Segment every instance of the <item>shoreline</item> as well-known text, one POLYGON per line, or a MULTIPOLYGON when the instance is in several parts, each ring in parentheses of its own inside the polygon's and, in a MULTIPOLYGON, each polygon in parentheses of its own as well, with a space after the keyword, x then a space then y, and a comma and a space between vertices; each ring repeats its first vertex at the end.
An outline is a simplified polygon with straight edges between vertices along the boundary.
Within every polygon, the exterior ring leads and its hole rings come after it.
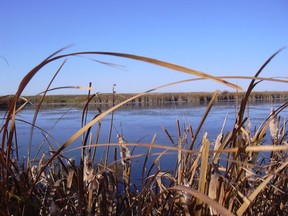
MULTIPOLYGON (((135 99, 127 104, 138 104, 161 105, 171 103, 180 103, 184 102, 188 103, 201 104, 209 103, 213 95, 213 92, 182 92, 178 93, 151 93, 147 94, 135 99)), ((46 95, 42 105, 80 104, 85 104, 87 101, 87 95, 46 95)), ((261 92, 252 92, 249 97, 249 102, 281 102, 288 99, 288 91, 263 91, 261 92)), ((90 103, 91 104, 107 105, 116 104, 126 99, 138 95, 135 93, 117 93, 113 95, 112 93, 100 93, 95 95, 92 99, 90 103)), ((226 91, 220 93, 216 101, 217 102, 236 102, 241 100, 246 92, 224 92, 226 91)), ((8 107, 10 101, 13 96, 4 96, 0 98, 0 106, 2 109, 8 107)), ((38 104, 42 96, 23 96, 27 99, 33 104, 38 104)), ((24 104, 22 103, 26 102, 22 99, 18 101, 18 105, 24 104)))

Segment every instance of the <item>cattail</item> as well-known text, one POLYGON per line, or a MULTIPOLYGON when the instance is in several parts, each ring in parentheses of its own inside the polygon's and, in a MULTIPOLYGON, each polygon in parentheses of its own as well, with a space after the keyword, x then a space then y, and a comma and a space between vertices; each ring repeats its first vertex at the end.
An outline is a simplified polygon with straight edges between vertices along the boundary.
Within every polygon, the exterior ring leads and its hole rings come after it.
MULTIPOLYGON (((192 198, 192 195, 188 193, 185 191, 183 191, 180 197, 181 198, 181 202, 184 204, 186 204, 186 205, 190 203, 192 198)), ((190 185, 187 178, 183 178, 183 186, 190 187, 192 186, 190 185)))
POLYGON ((253 167, 248 165, 247 167, 243 168, 243 169, 245 173, 245 179, 247 184, 246 185, 247 191, 247 195, 250 195, 251 193, 254 189, 254 183, 256 179, 256 176, 252 169, 252 168, 253 167))
POLYGON ((130 158, 131 155, 129 150, 127 146, 123 145, 120 144, 124 144, 128 142, 122 137, 124 136, 117 134, 118 142, 120 145, 119 144, 120 150, 120 154, 121 162, 123 166, 127 166, 131 163, 130 158))
MULTIPOLYGON (((216 155, 216 151, 219 150, 220 146, 221 146, 221 142, 223 135, 223 133, 220 133, 217 137, 215 142, 214 149, 215 152, 214 153, 213 157, 214 159, 216 155)), ((217 162, 218 164, 218 161, 217 162)))
POLYGON ((83 176, 83 180, 86 184, 87 185, 89 186, 89 189, 94 189, 96 184, 96 177, 94 173, 94 168, 93 170, 92 162, 89 157, 90 156, 85 156, 84 159, 84 163, 83 176))
POLYGON ((43 154, 39 162, 37 167, 37 165, 33 165, 31 168, 31 174, 33 181, 36 181, 37 180, 37 184, 39 184, 43 186, 47 186, 48 184, 49 175, 47 174, 45 174, 45 169, 43 172, 42 169, 44 166, 44 160, 45 154, 43 154), (41 174, 39 178, 37 179, 38 175, 41 171, 41 174))
POLYGON ((251 122, 250 117, 248 117, 247 122, 247 131, 250 135, 251 128, 252 126, 251 122))
POLYGON ((33 181, 37 181, 36 180, 38 173, 38 169, 37 165, 33 165, 31 168, 31 174, 33 181))
POLYGON ((129 150, 127 146, 123 145, 124 144, 128 142, 122 137, 124 136, 117 134, 118 141, 120 149, 120 154, 121 162, 123 166, 123 176, 125 192, 127 199, 127 207, 130 206, 131 202, 130 188, 129 187, 130 183, 131 165, 130 167, 131 162, 130 157, 131 155, 129 150))
POLYGON ((69 158, 67 161, 67 166, 68 170, 74 169, 75 167, 75 159, 73 158, 69 158))
POLYGON ((279 127, 279 120, 277 119, 277 115, 275 113, 274 108, 271 108, 271 110, 270 115, 272 119, 270 120, 269 125, 270 132, 271 136, 274 141, 278 140, 279 136, 278 138, 279 134, 278 135, 279 127))
MULTIPOLYGON (((218 203, 222 205, 224 197, 224 188, 222 184, 221 185, 219 170, 218 172, 219 161, 219 157, 218 155, 217 160, 215 160, 216 154, 217 156, 216 151, 220 148, 222 144, 223 132, 224 125, 226 121, 227 117, 227 114, 222 128, 222 129, 220 133, 217 137, 214 146, 214 153, 213 157, 215 161, 214 161, 215 165, 213 169, 211 171, 211 178, 209 183, 209 187, 208 196, 212 199, 218 201, 218 203)), ((210 206, 209 208, 211 216, 212 215, 217 215, 218 213, 215 209, 210 206)))

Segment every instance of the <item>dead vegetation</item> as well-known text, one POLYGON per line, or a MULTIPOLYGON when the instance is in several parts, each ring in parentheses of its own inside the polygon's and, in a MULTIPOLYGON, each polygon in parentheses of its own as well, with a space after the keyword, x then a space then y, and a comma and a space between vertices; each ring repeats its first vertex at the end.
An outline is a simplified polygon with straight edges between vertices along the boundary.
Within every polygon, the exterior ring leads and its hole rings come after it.
MULTIPOLYGON (((280 114, 287 108, 288 102, 285 102, 268 116, 263 118, 263 122, 259 128, 251 129, 250 120, 245 114, 250 95, 257 83, 261 82, 259 75, 264 68, 278 52, 271 56, 263 65, 251 80, 250 84, 241 100, 234 127, 225 133, 221 130, 215 142, 210 142, 207 132, 203 137, 199 137, 199 132, 219 94, 217 90, 213 95, 199 125, 190 125, 182 132, 179 120, 175 128, 178 134, 177 140, 173 140, 169 131, 165 131, 172 144, 159 144, 155 143, 156 134, 149 143, 128 143, 122 135, 118 133, 118 143, 98 143, 99 130, 101 130, 101 120, 107 115, 128 102, 147 94, 154 90, 186 81, 171 83, 125 99, 105 111, 101 111, 92 119, 87 119, 88 106, 95 95, 88 93, 87 100, 83 110, 82 122, 83 126, 57 149, 51 149, 36 160, 31 160, 29 153, 26 160, 19 159, 17 145, 22 140, 17 140, 16 125, 17 116, 25 105, 17 107, 17 102, 26 86, 33 77, 43 67, 53 61, 77 55, 108 55, 129 58, 163 66, 178 71, 193 74, 202 78, 214 80, 237 89, 241 88, 222 79, 195 70, 149 58, 119 53, 87 52, 62 55, 57 52, 50 56, 29 72, 22 81, 16 94, 11 102, 1 126, 0 173, 0 206, 2 215, 162 215, 288 215, 288 168, 286 119, 280 114), (131 177, 133 170, 131 162, 139 157, 144 158, 141 179, 142 185, 136 188, 131 177), (161 170, 160 163, 163 155, 169 152, 177 152, 177 160, 176 169, 168 171, 161 170), (66 158, 63 152, 71 143, 82 136, 81 146, 73 151, 79 151, 80 164, 76 164, 72 158, 66 158), (107 156, 100 163, 94 164, 95 150, 100 147, 106 147, 106 151, 112 151, 114 156, 113 162, 109 164, 107 156), (139 146, 147 148, 147 152, 140 155, 133 155, 131 149, 139 146), (147 161, 152 160, 150 156, 154 147, 162 150, 148 167, 147 161), (268 152, 269 156, 265 158, 260 152, 268 152), (96 128, 96 133, 91 131, 91 127, 96 128), (200 142, 200 149, 194 144, 200 142)), ((35 108, 35 115, 32 124, 31 136, 33 136, 33 131, 42 100, 35 108)), ((50 82, 40 98, 44 99, 50 87, 50 82)), ((65 60, 54 75, 65 65, 65 60)))

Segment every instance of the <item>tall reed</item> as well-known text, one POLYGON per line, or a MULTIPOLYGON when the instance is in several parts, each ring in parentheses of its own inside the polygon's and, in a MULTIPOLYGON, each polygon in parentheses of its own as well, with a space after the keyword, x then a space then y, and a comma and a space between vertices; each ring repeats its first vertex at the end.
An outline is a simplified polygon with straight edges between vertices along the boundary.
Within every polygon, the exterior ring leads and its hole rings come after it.
MULTIPOLYGON (((184 82, 202 79, 210 79, 240 90, 240 87, 228 82, 222 77, 218 77, 177 65, 150 58, 122 53, 100 52, 82 52, 66 54, 60 54, 64 50, 59 50, 51 55, 33 69, 24 77, 11 101, 3 120, 1 127, 0 172, 0 207, 3 215, 163 215, 277 215, 288 214, 288 180, 287 137, 286 120, 280 117, 282 112, 287 108, 288 102, 284 102, 279 108, 272 111, 255 130, 251 130, 249 116, 245 116, 245 111, 248 107, 249 97, 254 88, 260 81, 267 80, 277 82, 287 82, 287 80, 263 78, 259 77, 262 70, 280 51, 278 51, 269 58, 251 79, 251 83, 241 100, 234 126, 225 133, 222 127, 215 141, 205 132, 203 138, 199 137, 202 127, 220 92, 216 91, 206 110, 199 125, 190 125, 182 131, 180 121, 176 121, 177 138, 173 137, 167 129, 162 128, 172 144, 156 143, 156 134, 150 143, 135 143, 126 141, 123 134, 118 134, 118 143, 110 143, 110 134, 108 143, 99 143, 99 139, 102 119, 130 101, 158 89, 184 82), (43 93, 39 104, 35 106, 35 114, 31 124, 30 140, 37 125, 36 120, 46 95, 51 89, 51 85, 57 75, 65 64, 67 58, 81 55, 105 55, 128 58, 154 64, 178 71, 198 76, 199 78, 171 83, 157 87, 123 100, 103 112, 100 108, 93 119, 88 119, 89 105, 96 94, 91 94, 91 84, 89 85, 87 99, 82 112, 82 127, 58 148, 48 144, 49 150, 39 157, 32 160, 29 147, 26 161, 21 159, 17 151, 19 142, 17 134, 17 127, 18 115, 25 106, 18 107, 17 103, 28 83, 43 67, 52 62, 63 59, 63 61, 43 93), (65 156, 65 151, 75 140, 82 136, 81 145, 72 151, 79 152, 80 164, 65 156), (175 151, 176 159, 175 170, 161 170, 162 156, 175 151), (141 186, 137 186, 133 177, 133 160, 143 157, 143 164, 140 178, 141 186), (108 160, 108 156, 102 161, 95 161, 96 149, 102 147, 113 149, 114 155, 113 160, 108 160), (134 154, 132 149, 137 147, 147 148, 147 153, 134 154), (260 152, 270 152, 269 158, 262 158, 260 152), (202 140, 199 148, 194 144, 202 140), (162 152, 154 153, 152 149, 158 149, 162 152)), ((44 136, 50 135, 42 129, 44 136)), ((110 121, 112 130, 113 120, 110 121)), ((28 98, 25 103, 30 103, 28 98)))

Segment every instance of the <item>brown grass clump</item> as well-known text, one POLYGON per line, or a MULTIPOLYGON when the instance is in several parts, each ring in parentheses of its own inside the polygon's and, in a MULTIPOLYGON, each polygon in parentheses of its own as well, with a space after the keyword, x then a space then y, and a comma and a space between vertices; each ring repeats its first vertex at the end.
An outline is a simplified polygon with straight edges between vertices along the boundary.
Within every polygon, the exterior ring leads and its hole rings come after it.
MULTIPOLYGON (((281 112, 287 108, 287 102, 271 113, 263 122, 259 128, 251 130, 249 117, 245 116, 245 110, 248 106, 249 96, 258 83, 269 78, 259 78, 259 74, 278 52, 271 56, 251 79, 251 83, 242 98, 234 126, 224 134, 223 127, 215 142, 210 141, 209 134, 205 133, 203 137, 199 137, 202 126, 219 94, 215 92, 198 127, 194 132, 191 124, 182 131, 178 120, 176 125, 177 139, 173 138, 167 129, 163 129, 172 144, 156 144, 156 134, 150 143, 130 143, 124 139, 123 134, 118 134, 118 143, 110 143, 111 132, 108 143, 98 143, 101 127, 101 120, 107 115, 132 100, 147 94, 157 89, 187 81, 185 80, 161 86, 131 97, 120 102, 103 112, 99 108, 99 113, 91 120, 87 119, 88 106, 94 96, 90 91, 90 84, 87 100, 84 106, 82 116, 82 127, 65 142, 56 149, 48 144, 49 150, 40 157, 32 160, 29 149, 26 162, 20 159, 17 145, 20 141, 17 137, 17 115, 29 101, 28 99, 20 108, 17 103, 23 91, 31 79, 46 65, 57 60, 80 55, 107 55, 143 61, 201 77, 188 81, 194 81, 198 79, 211 79, 234 88, 241 89, 221 78, 173 64, 145 57, 127 54, 102 52, 83 52, 60 55, 61 50, 50 56, 34 68, 24 77, 10 103, 0 129, 1 136, 0 159, 0 206, 2 215, 163 215, 288 215, 288 169, 286 120, 281 119, 281 112), (77 163, 72 159, 66 157, 64 152, 70 144, 82 136, 82 144, 75 151, 80 150, 79 157, 81 162, 77 163), (160 164, 163 156, 171 151, 176 153, 177 162, 175 170, 162 170, 160 164), (132 177, 133 169, 132 163, 135 158, 144 158, 142 174, 139 178, 142 185, 136 186, 132 177), (95 163, 95 153, 99 147, 106 147, 106 155, 102 161, 95 163), (132 149, 137 147, 146 147, 148 152, 134 156, 132 149), (156 158, 152 161, 152 149, 157 149, 163 151, 156 154, 156 158), (259 152, 269 152, 269 157, 263 158, 259 152), (114 156, 113 161, 108 160, 109 150, 114 156), (194 144, 202 140, 199 148, 194 144), (96 126, 96 134, 91 132, 96 126)), ((45 96, 51 90, 50 86, 56 76, 67 61, 65 59, 41 96, 42 98, 36 107, 30 135, 32 138, 37 116, 45 96)), ((44 136, 50 136, 43 129, 44 136)), ((111 119, 111 128, 114 123, 111 119)))

